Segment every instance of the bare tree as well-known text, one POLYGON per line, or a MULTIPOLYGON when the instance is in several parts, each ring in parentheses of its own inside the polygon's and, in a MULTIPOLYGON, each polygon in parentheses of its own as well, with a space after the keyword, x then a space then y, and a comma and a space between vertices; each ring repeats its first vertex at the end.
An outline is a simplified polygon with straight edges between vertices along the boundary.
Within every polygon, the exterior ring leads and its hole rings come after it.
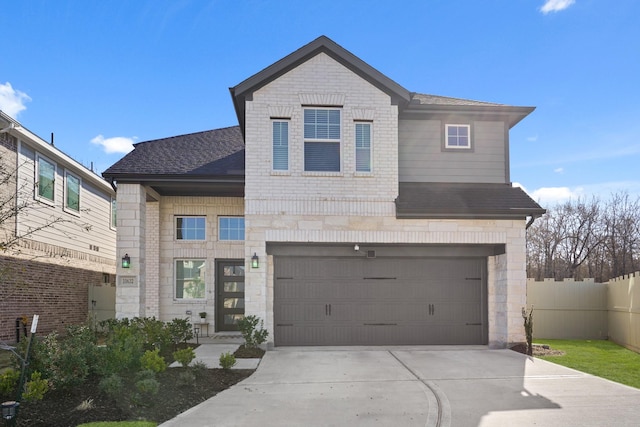
POLYGON ((610 271, 611 277, 615 277, 634 272, 638 265, 638 253, 640 245, 640 199, 631 200, 628 193, 619 193, 613 194, 610 201, 606 206, 603 219, 605 231, 604 247, 610 263, 610 271))

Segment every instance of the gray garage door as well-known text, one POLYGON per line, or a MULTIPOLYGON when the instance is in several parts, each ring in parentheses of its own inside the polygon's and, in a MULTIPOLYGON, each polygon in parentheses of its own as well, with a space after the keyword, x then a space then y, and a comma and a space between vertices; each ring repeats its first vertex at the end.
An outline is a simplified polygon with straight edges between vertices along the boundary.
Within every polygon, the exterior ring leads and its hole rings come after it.
POLYGON ((487 344, 486 275, 486 258, 365 258, 291 257, 275 257, 275 284, 274 293, 275 345, 421 345, 448 344, 487 344))

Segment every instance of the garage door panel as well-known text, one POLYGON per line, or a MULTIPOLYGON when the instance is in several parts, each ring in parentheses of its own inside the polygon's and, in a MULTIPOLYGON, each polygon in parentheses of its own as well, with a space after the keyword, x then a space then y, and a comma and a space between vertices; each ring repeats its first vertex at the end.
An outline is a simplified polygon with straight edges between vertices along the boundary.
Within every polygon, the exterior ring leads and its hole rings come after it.
POLYGON ((461 259, 363 258, 351 258, 275 257, 274 317, 275 321, 275 345, 325 345, 480 344, 486 342, 486 324, 482 324, 486 314, 486 258, 461 259))

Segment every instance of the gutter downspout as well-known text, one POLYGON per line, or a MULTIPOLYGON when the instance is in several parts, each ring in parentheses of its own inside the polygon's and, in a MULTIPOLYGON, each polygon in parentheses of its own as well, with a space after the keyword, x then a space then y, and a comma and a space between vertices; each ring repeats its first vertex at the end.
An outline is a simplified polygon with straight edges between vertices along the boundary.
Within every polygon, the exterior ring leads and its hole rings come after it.
POLYGON ((535 219, 536 219, 542 215, 534 216, 536 215, 532 215, 528 222, 527 223, 525 227, 525 230, 529 230, 527 229, 534 223, 535 219))

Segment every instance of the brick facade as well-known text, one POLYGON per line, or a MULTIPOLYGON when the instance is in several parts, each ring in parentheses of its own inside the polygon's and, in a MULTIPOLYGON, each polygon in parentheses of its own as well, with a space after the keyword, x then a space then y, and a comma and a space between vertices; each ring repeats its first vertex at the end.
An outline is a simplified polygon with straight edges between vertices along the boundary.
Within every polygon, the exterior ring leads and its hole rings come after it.
MULTIPOLYGON (((0 256, 0 272, 2 285, 0 289, 0 339, 9 342, 15 342, 15 321, 17 317, 26 316, 29 320, 36 314, 40 315, 37 332, 40 336, 54 331, 63 332, 66 326, 85 323, 88 319, 88 286, 103 284, 103 275, 113 268, 104 266, 105 273, 95 270, 73 267, 68 265, 74 261, 59 259, 57 264, 31 257, 18 257, 0 256)), ((109 280, 116 280, 112 273, 109 280)))

